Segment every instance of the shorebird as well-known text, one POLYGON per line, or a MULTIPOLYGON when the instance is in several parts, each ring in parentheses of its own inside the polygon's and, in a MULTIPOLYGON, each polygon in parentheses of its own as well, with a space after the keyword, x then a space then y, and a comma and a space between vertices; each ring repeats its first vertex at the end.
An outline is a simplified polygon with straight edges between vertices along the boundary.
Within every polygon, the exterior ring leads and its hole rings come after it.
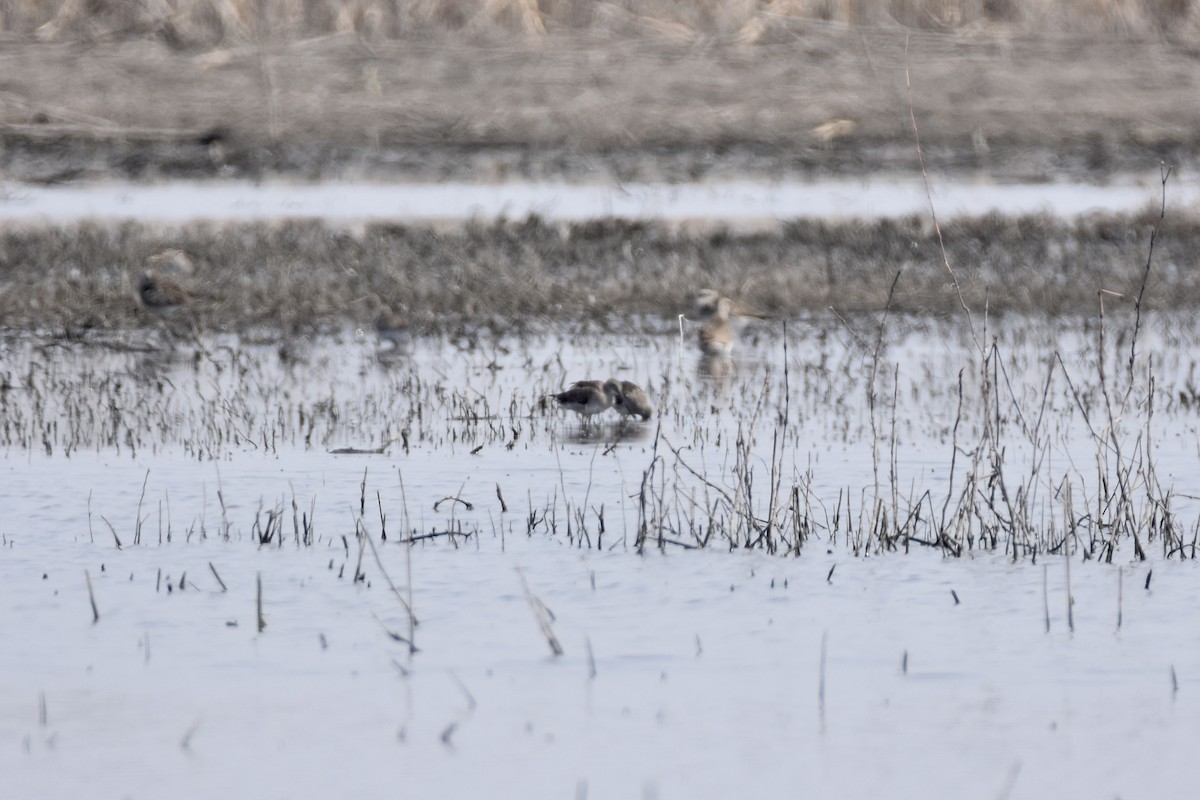
POLYGON ((182 285, 152 269, 147 269, 141 276, 137 284, 138 296, 143 307, 152 312, 163 313, 187 304, 189 295, 182 285))
POLYGON ((410 327, 407 319, 392 309, 383 305, 377 315, 374 322, 376 334, 381 341, 387 341, 397 348, 408 345, 411 336, 410 327))
POLYGON ((702 352, 708 356, 729 356, 732 351, 735 339, 735 333, 734 326, 731 320, 732 314, 732 301, 726 297, 720 297, 716 304, 715 311, 711 316, 700 328, 698 338, 702 352))
POLYGON ((143 308, 156 313, 166 313, 188 303, 190 297, 181 280, 192 273, 194 268, 191 259, 181 250, 170 248, 151 255, 146 260, 146 266, 137 283, 138 296, 143 308))
POLYGON ((619 387, 613 379, 604 382, 595 380, 577 381, 565 391, 552 395, 562 408, 576 412, 583 417, 585 422, 593 416, 611 408, 619 395, 619 387))
POLYGON ((181 276, 190 276, 194 271, 194 263, 184 251, 176 248, 166 248, 150 256, 146 260, 147 267, 160 272, 169 273, 181 276))
POLYGON ((699 291, 693 301, 693 310, 695 318, 702 322, 708 320, 716 314, 721 299, 727 299, 730 303, 730 318, 747 317, 765 319, 764 315, 756 309, 737 300, 725 297, 712 288, 706 288, 699 291))
POLYGON ((654 408, 645 392, 635 384, 629 381, 622 381, 618 384, 614 378, 607 382, 615 385, 619 392, 614 402, 614 407, 621 416, 625 418, 635 416, 639 417, 644 421, 649 420, 654 412, 654 408))

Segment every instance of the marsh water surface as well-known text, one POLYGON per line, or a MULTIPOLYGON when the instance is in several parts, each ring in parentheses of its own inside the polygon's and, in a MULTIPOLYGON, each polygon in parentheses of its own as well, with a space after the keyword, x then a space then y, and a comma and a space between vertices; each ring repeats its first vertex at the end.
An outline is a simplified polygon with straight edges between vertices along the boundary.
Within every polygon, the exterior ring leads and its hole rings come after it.
POLYGON ((1133 315, 1127 308, 1104 317, 821 315, 750 322, 731 361, 698 358, 694 323, 670 317, 581 325, 546 320, 512 335, 468 327, 393 344, 355 327, 332 334, 210 334, 171 326, 69 336, 21 333, 0 339, 0 571, 0 768, 14 797, 256 794, 261 796, 720 797, 803 788, 814 795, 915 797, 1171 796, 1191 785, 1185 765, 1200 721, 1195 692, 1200 656, 1188 610, 1196 605, 1200 424, 1195 357, 1200 331, 1188 313, 1133 315), (622 423, 612 414, 584 425, 547 398, 573 380, 614 376, 641 384, 658 406, 652 421, 622 423))

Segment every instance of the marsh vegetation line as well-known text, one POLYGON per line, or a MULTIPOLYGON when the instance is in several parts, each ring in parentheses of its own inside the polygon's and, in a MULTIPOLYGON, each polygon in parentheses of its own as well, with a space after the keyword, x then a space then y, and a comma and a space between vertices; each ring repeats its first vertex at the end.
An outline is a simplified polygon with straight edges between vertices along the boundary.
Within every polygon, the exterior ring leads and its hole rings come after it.
POLYGON ((257 331, 278 338, 357 326, 393 341, 398 352, 419 334, 459 328, 469 338, 481 329, 532 329, 545 322, 652 328, 685 311, 699 288, 717 286, 770 315, 875 313, 889 302, 895 312, 951 313, 963 305, 998 313, 1094 314, 1097 290, 1109 291, 1108 307, 1200 308, 1200 273, 1190 267, 1200 246, 1200 220, 1181 215, 1160 221, 1157 210, 1065 220, 1043 215, 960 219, 944 230, 941 243, 929 221, 920 217, 849 222, 791 221, 771 231, 688 230, 658 223, 611 220, 559 225, 536 217, 452 228, 380 223, 347 229, 316 222, 216 225, 199 223, 164 227, 134 223, 5 228, 0 234, 0 316, 8 329, 57 332, 61 339, 152 351, 166 338, 186 341, 213 330, 257 331), (181 286, 187 302, 164 308, 147 306, 137 289, 150 257, 168 250, 185 252, 192 271, 170 277, 181 286), (1154 271, 1144 274, 1149 238, 1159 228, 1154 271), (949 285, 942 261, 954 263, 958 288, 949 285), (402 323, 378 328, 386 310, 402 323), (902 268, 905 278, 890 290, 891 279, 902 268))

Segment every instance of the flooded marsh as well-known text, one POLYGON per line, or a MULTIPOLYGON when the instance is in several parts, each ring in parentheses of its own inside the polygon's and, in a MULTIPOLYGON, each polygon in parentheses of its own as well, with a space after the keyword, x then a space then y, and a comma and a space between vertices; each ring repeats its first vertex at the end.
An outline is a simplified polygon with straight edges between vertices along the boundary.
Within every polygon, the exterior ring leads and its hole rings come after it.
POLYGON ((550 324, 507 335, 485 330, 422 334, 397 344, 361 327, 287 339, 147 330, 130 343, 10 335, 3 340, 4 606, 14 633, 0 660, 5 675, 0 757, 16 793, 66 797, 88 788, 139 796, 186 775, 188 797, 261 785, 270 796, 311 796, 345 790, 376 797, 397 781, 420 793, 495 797, 495 782, 520 765, 528 774, 499 796, 649 794, 682 797, 797 784, 910 798, 966 785, 1033 798, 1049 787, 1172 791, 1178 779, 1140 765, 1178 757, 1200 716, 1189 687, 1200 666, 1177 612, 1195 602, 1197 404, 1196 327, 1187 316, 1009 317, 947 320, 904 314, 750 320, 730 362, 698 357, 693 322, 650 317, 624 331, 550 324), (586 426, 546 397, 585 376, 629 378, 648 390, 658 413, 647 423, 599 417, 586 426), (1082 768, 1111 740, 1130 742, 1143 757, 1097 771, 1082 768), (119 772, 94 767, 136 752, 141 765, 119 772), (849 769, 865 746, 877 748, 869 769, 849 769))
MULTIPOLYGON (((868 553, 921 543, 956 555, 973 548, 998 549, 1018 560, 1061 549, 1068 537, 1095 556, 1191 555, 1197 524, 1187 481, 1197 414, 1195 328, 1184 315, 1157 314, 1143 321, 1115 312, 1106 318, 984 318, 973 337, 960 321, 907 315, 761 320, 748 324, 733 358, 698 355, 694 321, 658 319, 629 332, 557 325, 505 336, 486 330, 419 336, 398 345, 361 329, 263 343, 233 334, 174 340, 167 331, 148 332, 137 348, 18 336, 5 342, 0 443, 27 474, 35 464, 185 462, 207 483, 229 465, 340 463, 351 488, 367 477, 400 488, 418 511, 447 496, 456 524, 474 536, 496 528, 498 508, 522 508, 527 529, 596 548, 600 528, 626 545, 750 547, 799 554, 810 540, 868 553), (653 419, 621 418, 614 410, 584 421, 558 408, 552 395, 586 376, 633 380, 653 397, 653 419)), ((313 500, 278 491, 257 493, 274 518, 290 517, 313 500)), ((166 498, 151 469, 143 502, 153 508, 166 498)), ((103 504, 140 487, 89 486, 103 504)), ((197 508, 179 519, 213 518, 213 508, 197 508)), ((401 530, 424 532, 409 510, 401 530)))
POLYGON ((9 228, 0 237, 5 328, 0 338, 1 609, 11 621, 0 649, 0 765, 18 796, 153 795, 169 782, 190 798, 255 789, 274 797, 389 796, 399 784, 420 795, 712 797, 806 785, 828 794, 1043 796, 1047 792, 1172 794, 1187 780, 1163 765, 1183 759, 1200 715, 1191 694, 1200 659, 1180 615, 1197 601, 1193 571, 1200 528, 1200 415, 1191 220, 1145 214, 960 218, 943 230, 951 280, 933 227, 916 216, 866 221, 800 220, 751 231, 625 220, 428 223, 77 223, 9 228), (646 421, 608 409, 584 420, 553 399, 577 381, 612 378, 642 387, 654 409, 646 421), (732 353, 700 352, 713 320, 729 323, 732 353))

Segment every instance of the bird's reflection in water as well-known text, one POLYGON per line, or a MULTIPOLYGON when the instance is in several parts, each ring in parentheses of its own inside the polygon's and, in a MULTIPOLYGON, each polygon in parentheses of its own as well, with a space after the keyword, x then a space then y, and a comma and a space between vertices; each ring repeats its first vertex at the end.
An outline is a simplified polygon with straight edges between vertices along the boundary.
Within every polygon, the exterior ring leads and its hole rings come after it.
POLYGON ((576 444, 605 445, 612 446, 649 440, 653 437, 656 426, 625 420, 619 421, 587 424, 577 423, 569 425, 564 429, 563 437, 566 441, 576 444))
POLYGON ((697 377, 701 382, 710 383, 720 389, 725 389, 736 371, 734 361, 729 355, 704 353, 700 357, 697 363, 697 377))

